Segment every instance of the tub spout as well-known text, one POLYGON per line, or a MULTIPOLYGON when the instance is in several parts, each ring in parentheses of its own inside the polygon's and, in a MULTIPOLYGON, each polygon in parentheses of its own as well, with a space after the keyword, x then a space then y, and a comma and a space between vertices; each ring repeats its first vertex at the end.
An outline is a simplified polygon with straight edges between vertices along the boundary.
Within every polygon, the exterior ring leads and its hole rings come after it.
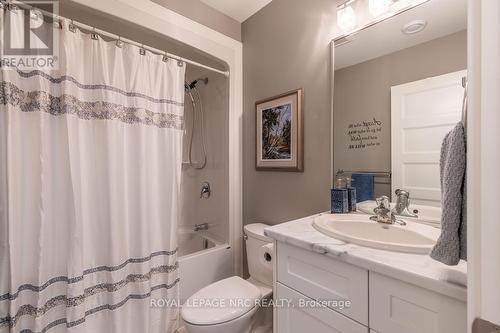
POLYGON ((209 226, 208 223, 203 223, 199 224, 195 224, 194 229, 194 231, 207 230, 208 230, 209 226))

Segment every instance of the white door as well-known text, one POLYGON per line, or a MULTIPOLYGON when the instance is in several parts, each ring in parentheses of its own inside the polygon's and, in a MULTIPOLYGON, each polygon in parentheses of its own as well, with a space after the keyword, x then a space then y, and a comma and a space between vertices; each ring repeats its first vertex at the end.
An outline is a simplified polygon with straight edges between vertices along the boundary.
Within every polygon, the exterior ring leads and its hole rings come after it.
POLYGON ((462 78, 466 76, 466 70, 452 73, 391 87, 392 183, 392 194, 394 199, 394 191, 399 188, 410 192, 412 203, 436 206, 440 206, 441 193, 439 167, 440 151, 443 138, 461 119, 463 95, 462 78))

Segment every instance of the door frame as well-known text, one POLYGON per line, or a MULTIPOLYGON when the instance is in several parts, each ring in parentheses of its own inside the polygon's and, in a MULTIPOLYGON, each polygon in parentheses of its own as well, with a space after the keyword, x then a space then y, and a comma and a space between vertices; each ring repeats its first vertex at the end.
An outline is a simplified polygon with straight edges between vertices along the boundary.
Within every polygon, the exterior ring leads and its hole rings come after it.
POLYGON ((500 223, 496 208, 500 200, 500 178, 497 173, 500 168, 500 150, 497 145, 500 141, 500 9, 500 0, 468 0, 468 55, 469 85, 467 125, 468 150, 467 168, 468 178, 467 182, 468 190, 467 216, 468 224, 468 331, 473 333, 472 324, 477 317, 500 325, 500 245, 500 223))

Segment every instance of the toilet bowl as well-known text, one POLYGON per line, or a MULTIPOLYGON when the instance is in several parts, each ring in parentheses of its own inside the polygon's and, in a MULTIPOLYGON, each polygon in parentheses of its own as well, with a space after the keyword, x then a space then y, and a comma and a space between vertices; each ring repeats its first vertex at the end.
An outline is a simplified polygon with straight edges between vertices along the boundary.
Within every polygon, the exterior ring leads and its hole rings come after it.
POLYGON ((186 328, 189 333, 247 333, 252 332, 256 325, 272 325, 272 308, 261 308, 262 300, 272 296, 272 263, 273 257, 271 239, 264 235, 264 229, 267 225, 260 223, 245 225, 246 246, 249 271, 251 277, 247 281, 236 275, 214 283, 198 291, 186 301, 181 310, 181 315, 186 328))

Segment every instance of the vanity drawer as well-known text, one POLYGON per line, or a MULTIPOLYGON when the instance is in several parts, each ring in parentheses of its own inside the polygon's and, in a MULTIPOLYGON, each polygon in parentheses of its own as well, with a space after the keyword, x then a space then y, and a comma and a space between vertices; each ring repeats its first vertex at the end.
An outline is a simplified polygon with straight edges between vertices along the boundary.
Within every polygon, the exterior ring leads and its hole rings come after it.
POLYGON ((313 299, 322 301, 327 300, 347 300, 351 302, 350 307, 338 308, 331 308, 367 326, 368 326, 368 271, 349 264, 344 263, 331 257, 302 249, 282 243, 278 243, 277 270, 277 281, 288 286, 313 299))
POLYGON ((467 318, 466 303, 416 286, 375 273, 370 272, 370 328, 382 333, 441 333, 445 332, 462 333, 467 333, 467 318))
POLYGON ((276 299, 279 300, 287 299, 291 303, 277 309, 277 316, 275 333, 302 333, 306 332, 323 333, 369 333, 368 328, 326 307, 322 307, 313 300, 277 282, 276 295, 276 299))

